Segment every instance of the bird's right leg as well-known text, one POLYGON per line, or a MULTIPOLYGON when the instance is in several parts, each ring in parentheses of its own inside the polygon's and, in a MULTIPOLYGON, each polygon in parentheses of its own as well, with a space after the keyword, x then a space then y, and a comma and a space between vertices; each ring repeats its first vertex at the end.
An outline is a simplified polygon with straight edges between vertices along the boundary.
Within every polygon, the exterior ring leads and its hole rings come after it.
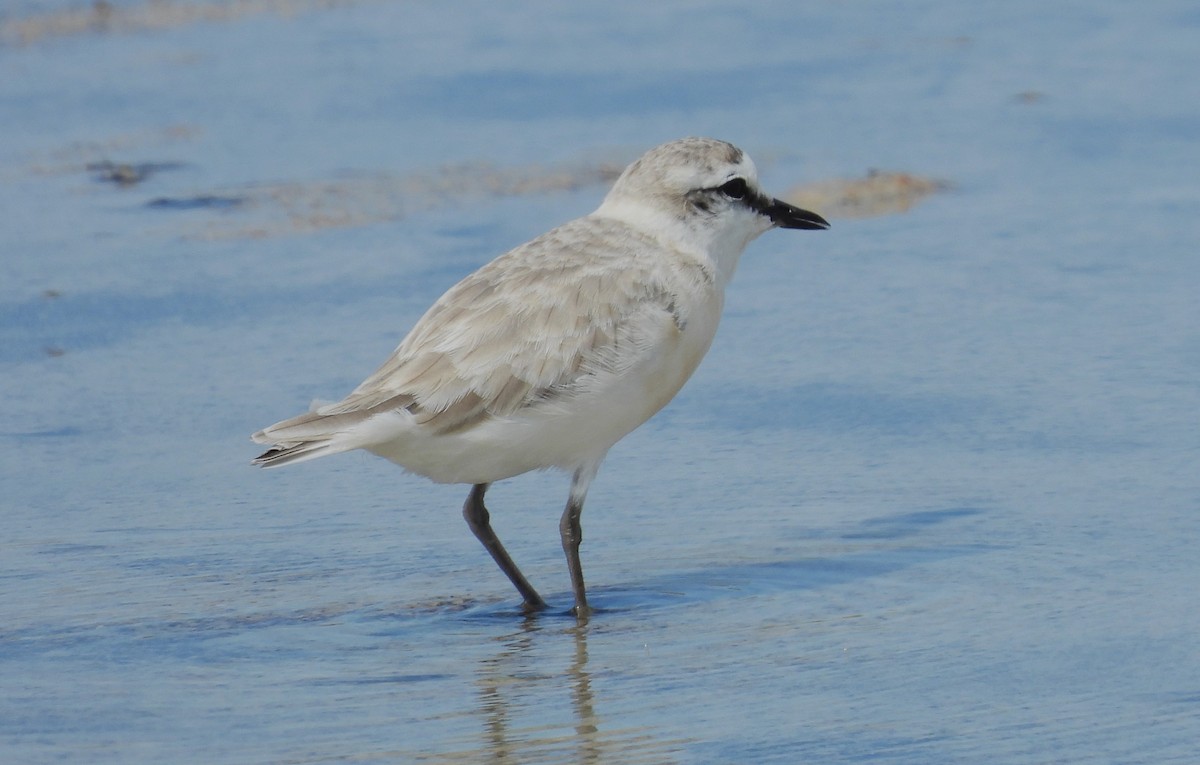
POLYGON ((490 515, 484 504, 484 496, 490 484, 483 483, 474 485, 463 508, 463 515, 473 533, 489 552, 497 564, 520 593, 524 600, 523 609, 528 612, 538 611, 546 608, 545 602, 520 571, 506 550, 490 525, 490 515))

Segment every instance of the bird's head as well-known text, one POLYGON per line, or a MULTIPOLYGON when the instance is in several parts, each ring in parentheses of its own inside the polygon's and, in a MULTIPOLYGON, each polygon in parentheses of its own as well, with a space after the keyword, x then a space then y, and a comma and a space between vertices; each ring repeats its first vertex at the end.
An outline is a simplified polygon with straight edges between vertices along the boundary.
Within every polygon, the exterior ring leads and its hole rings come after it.
POLYGON ((618 218, 642 230, 666 236, 685 248, 702 250, 718 261, 726 257, 737 258, 748 243, 772 227, 815 230, 829 228, 828 222, 818 214, 796 207, 764 193, 760 187, 755 164, 742 150, 724 141, 706 138, 684 138, 655 147, 627 167, 615 183, 597 213, 618 218))

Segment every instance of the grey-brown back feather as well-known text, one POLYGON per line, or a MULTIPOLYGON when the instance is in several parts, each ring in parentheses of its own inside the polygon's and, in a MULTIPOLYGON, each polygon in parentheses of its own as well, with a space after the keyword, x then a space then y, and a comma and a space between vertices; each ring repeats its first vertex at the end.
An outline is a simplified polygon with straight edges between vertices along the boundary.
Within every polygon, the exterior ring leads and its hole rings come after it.
MULTIPOLYGON (((437 433, 453 433, 489 417, 504 417, 521 409, 573 395, 586 386, 586 377, 637 363, 641 354, 618 350, 622 345, 646 346, 645 329, 670 321, 681 330, 686 322, 663 272, 662 245, 617 221, 589 216, 564 225, 492 261, 454 286, 421 318, 391 357, 345 399, 255 433, 255 439, 277 444, 286 451, 304 442, 325 439, 381 412, 407 409, 419 424, 437 433), (615 274, 608 257, 619 257, 623 267, 615 274)), ((711 282, 712 275, 697 270, 692 279, 711 282)))

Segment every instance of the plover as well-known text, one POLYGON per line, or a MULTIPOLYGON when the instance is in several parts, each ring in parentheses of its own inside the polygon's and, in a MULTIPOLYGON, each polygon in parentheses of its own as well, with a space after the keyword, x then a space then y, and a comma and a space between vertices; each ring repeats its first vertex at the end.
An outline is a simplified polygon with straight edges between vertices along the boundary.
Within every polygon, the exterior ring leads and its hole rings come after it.
POLYGON ((572 474, 568 500, 559 525, 579 619, 590 615, 579 554, 582 510, 587 491, 609 448, 668 403, 692 374, 711 345, 720 318, 725 289, 747 244, 770 228, 825 229, 830 225, 820 216, 768 196, 759 187, 755 165, 743 151, 724 141, 687 137, 655 147, 625 169, 595 212, 560 226, 504 254, 463 279, 435 302, 380 368, 342 400, 270 426, 251 436, 256 442, 272 445, 253 464, 272 467, 362 448, 436 482, 472 484, 462 513, 471 529, 519 591, 526 611, 543 610, 545 602, 512 560, 491 527, 484 496, 491 483, 537 469, 560 468, 572 474))

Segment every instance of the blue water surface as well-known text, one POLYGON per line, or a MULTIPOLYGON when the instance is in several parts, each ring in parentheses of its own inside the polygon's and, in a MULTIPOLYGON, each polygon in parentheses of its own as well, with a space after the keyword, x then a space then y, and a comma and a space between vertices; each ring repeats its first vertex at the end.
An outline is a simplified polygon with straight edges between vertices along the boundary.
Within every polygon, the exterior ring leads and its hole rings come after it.
POLYGON ((114 1, 109 25, 18 40, 11 23, 89 4, 21 3, 0 16, 0 381, 5 413, 0 422, 0 760, 15 763, 586 762, 1195 763, 1200 735, 1200 285, 1200 15, 1190 3, 833 3, 295 3, 138 26, 139 14, 227 4, 114 1), (381 362, 433 298, 489 258, 597 205, 606 187, 598 166, 620 165, 658 142, 695 133, 733 140, 758 160, 768 190, 882 169, 943 179, 951 188, 901 215, 835 220, 831 232, 770 232, 752 245, 729 292, 725 320, 709 357, 672 405, 613 449, 587 501, 583 557, 598 615, 577 626, 556 528, 568 480, 550 472, 499 483, 488 496, 497 531, 553 608, 531 619, 459 517, 466 487, 433 485, 362 453, 265 473, 251 468, 250 431, 346 393, 381 362), (520 187, 515 178, 567 178, 560 186, 520 187), (124 163, 145 176, 124 184, 111 168, 124 163))

